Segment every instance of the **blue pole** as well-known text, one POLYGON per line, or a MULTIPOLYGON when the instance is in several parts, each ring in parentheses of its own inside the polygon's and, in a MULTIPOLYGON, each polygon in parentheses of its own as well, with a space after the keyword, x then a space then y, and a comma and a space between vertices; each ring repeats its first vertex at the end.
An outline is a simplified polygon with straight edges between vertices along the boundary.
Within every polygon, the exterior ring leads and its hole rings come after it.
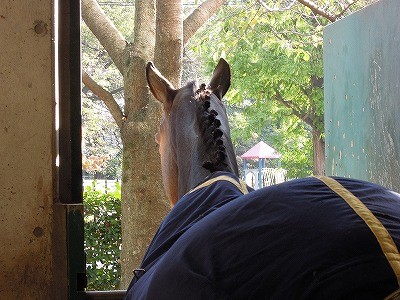
POLYGON ((260 188, 264 187, 262 185, 262 175, 263 161, 264 160, 260 159, 258 161, 258 187, 260 188))

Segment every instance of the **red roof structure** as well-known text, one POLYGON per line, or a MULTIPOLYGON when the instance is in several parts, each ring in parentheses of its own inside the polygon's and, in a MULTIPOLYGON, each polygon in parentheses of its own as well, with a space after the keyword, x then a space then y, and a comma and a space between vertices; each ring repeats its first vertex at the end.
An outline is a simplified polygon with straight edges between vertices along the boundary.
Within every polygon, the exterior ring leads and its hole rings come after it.
POLYGON ((271 159, 280 158, 281 154, 277 152, 276 151, 276 150, 265 143, 261 141, 246 152, 242 155, 241 156, 242 159, 254 159, 267 158, 271 159))

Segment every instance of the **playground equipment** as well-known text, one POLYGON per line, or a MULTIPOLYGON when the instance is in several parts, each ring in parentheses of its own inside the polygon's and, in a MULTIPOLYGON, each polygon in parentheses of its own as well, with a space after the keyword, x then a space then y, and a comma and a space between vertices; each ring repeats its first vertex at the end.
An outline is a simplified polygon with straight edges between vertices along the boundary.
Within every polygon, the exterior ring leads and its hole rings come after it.
MULTIPOLYGON (((243 160, 243 176, 247 184, 255 189, 257 189, 275 184, 280 183, 285 181, 287 171, 279 167, 267 167, 267 162, 273 160, 278 159, 282 156, 276 150, 265 143, 261 141, 254 146, 242 155, 240 156, 243 160), (249 168, 249 160, 258 160, 258 168, 249 168)), ((277 165, 279 166, 279 162, 277 165)))

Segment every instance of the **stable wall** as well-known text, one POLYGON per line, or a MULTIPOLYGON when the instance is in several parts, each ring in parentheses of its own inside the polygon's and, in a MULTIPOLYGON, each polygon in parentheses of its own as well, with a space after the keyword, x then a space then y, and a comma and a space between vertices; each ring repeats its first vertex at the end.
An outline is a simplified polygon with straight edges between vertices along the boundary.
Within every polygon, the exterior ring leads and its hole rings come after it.
POLYGON ((358 178, 374 182, 400 192, 400 47, 400 24, 398 20, 400 13, 399 0, 382 0, 364 9, 326 27, 324 31, 324 82, 325 104, 326 160, 326 174, 358 178))
POLYGON ((56 204, 55 132, 54 67, 53 22, 53 1, 29 0, 17 0, 13 1, 0 1, 0 229, 0 299, 67 299, 67 277, 65 227, 65 212, 63 207, 56 204))

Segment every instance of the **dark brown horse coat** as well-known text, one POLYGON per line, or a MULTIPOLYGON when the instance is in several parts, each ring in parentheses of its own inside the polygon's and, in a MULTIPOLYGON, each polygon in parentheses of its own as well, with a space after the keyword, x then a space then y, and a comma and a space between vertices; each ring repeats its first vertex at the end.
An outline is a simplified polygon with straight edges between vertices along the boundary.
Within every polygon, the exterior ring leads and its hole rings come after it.
MULTIPOLYGON (((382 299, 399 288, 395 274, 376 239, 366 224, 345 201, 318 179, 312 177, 288 182, 258 190, 244 196, 232 183, 221 181, 182 197, 161 225, 140 267, 146 271, 139 272, 130 285, 126 299, 282 299, 382 299)), ((398 249, 400 248, 400 195, 374 184, 352 179, 336 178, 343 186, 360 199, 387 229, 398 249)))

